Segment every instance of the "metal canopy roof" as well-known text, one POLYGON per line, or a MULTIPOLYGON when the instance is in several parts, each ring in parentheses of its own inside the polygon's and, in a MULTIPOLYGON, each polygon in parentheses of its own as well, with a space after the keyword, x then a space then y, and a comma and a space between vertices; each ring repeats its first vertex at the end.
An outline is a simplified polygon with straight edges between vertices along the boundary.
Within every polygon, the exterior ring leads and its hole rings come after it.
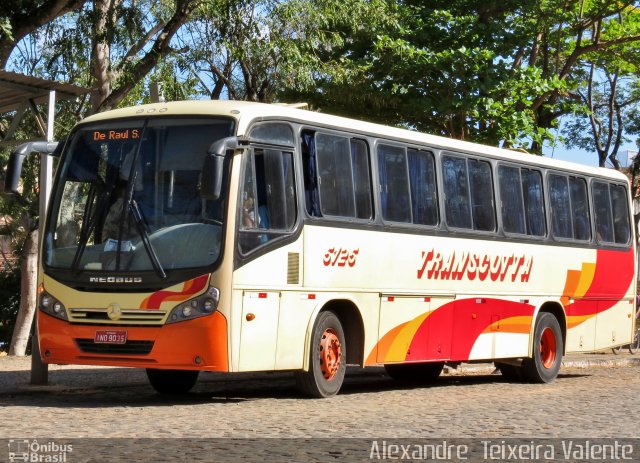
POLYGON ((30 76, 4 71, 0 71, 0 114, 16 110, 27 101, 31 100, 36 103, 47 103, 49 91, 56 91, 56 99, 72 99, 91 91, 89 89, 70 84, 66 84, 30 76))

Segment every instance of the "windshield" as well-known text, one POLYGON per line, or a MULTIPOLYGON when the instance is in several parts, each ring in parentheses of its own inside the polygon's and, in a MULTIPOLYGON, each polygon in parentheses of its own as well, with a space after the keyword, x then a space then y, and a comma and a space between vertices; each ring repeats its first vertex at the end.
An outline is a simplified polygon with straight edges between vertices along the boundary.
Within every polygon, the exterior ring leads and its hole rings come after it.
POLYGON ((61 165, 44 245, 44 263, 48 268, 70 270, 77 274, 87 271, 100 272, 153 271, 164 279, 170 270, 208 267, 216 262, 220 253, 225 194, 216 201, 206 200, 200 196, 200 176, 207 151, 213 142, 232 135, 233 123, 230 119, 177 119, 157 118, 145 120, 129 120, 85 126, 74 133, 61 165))

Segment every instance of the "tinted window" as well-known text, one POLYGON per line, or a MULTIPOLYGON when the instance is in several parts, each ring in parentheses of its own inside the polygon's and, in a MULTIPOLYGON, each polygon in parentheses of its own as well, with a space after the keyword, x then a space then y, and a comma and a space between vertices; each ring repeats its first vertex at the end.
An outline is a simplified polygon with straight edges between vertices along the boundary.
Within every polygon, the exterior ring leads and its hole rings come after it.
POLYGON ((520 180, 520 169, 516 167, 504 166, 500 166, 498 170, 498 177, 500 190, 501 210, 501 214, 504 232, 512 233, 525 234, 525 222, 524 205, 522 195, 522 186, 520 180))
POLYGON ((242 251, 247 252, 258 246, 282 235, 293 228, 296 218, 296 208, 292 153, 275 150, 257 149, 247 154, 244 165, 243 184, 239 216, 240 226, 239 242, 242 251))
POLYGON ((527 169, 521 169, 521 174, 523 185, 523 196, 525 208, 525 212, 527 227, 527 234, 534 236, 544 236, 546 232, 546 222, 544 208, 544 200, 541 175, 539 171, 527 169))
POLYGON ((573 229, 571 215, 571 211, 568 179, 566 176, 554 175, 549 175, 549 182, 550 203, 552 216, 552 230, 555 237, 562 238, 573 238, 573 229))
POLYGON ((620 185, 609 184, 602 182, 594 182, 592 186, 592 192, 595 212, 596 234, 598 241, 608 243, 624 244, 628 243, 631 235, 627 195, 626 189, 620 185))
POLYGON ((594 182, 592 186, 592 194, 594 206, 596 235, 599 242, 614 242, 613 221, 611 211, 611 201, 608 183, 594 182))
POLYGON ((382 213, 384 220, 388 221, 403 222, 411 222, 411 202, 410 197, 408 172, 406 154, 406 150, 400 147, 381 145, 378 148, 378 164, 382 213))
POLYGON ((267 142, 279 144, 289 145, 293 146, 294 142, 294 138, 292 129, 288 124, 278 123, 265 123, 256 126, 251 129, 250 136, 251 138, 267 142))
POLYGON ((468 163, 472 208, 472 213, 474 229, 478 230, 489 231, 495 230, 495 219, 493 195, 493 184, 491 167, 488 162, 469 159, 468 163))
POLYGON ((619 185, 611 185, 610 188, 612 204, 613 218, 614 234, 615 242, 618 244, 625 244, 629 241, 630 235, 630 230, 628 210, 628 203, 626 189, 619 185))
POLYGON ((367 144, 361 140, 351 140, 351 148, 352 166, 355 195, 356 217, 360 219, 369 219, 373 216, 372 211, 372 193, 370 177, 369 157, 368 153, 367 144))
POLYGON ((582 178, 570 177, 569 181, 570 191, 571 207, 573 218, 573 223, 574 239, 581 240, 591 240, 591 233, 589 215, 589 207, 588 202, 586 181, 582 178))
POLYGON ((370 220, 373 212, 368 147, 364 141, 351 139, 347 137, 306 131, 302 135, 302 156, 305 192, 305 202, 307 211, 310 215, 318 217, 323 216, 346 217, 370 220))
POLYGON ((446 215, 448 225, 452 227, 465 228, 486 231, 495 231, 495 216, 493 196, 493 186, 491 166, 488 162, 471 159, 467 159, 444 155, 442 159, 443 182, 444 186, 446 215))
POLYGON ((443 156, 442 161, 442 176, 444 188, 445 202, 445 212, 447 224, 452 227, 465 228, 472 229, 472 224, 471 217, 469 187, 467 177, 466 161, 462 158, 447 156, 443 156))
POLYGON ((409 171, 412 211, 413 223, 425 225, 436 225, 438 221, 437 192, 435 173, 435 163, 432 153, 410 149, 407 152, 409 171))
POLYGON ((349 138, 319 133, 315 136, 317 155, 317 168, 319 180, 320 206, 323 215, 355 217, 355 200, 349 138))

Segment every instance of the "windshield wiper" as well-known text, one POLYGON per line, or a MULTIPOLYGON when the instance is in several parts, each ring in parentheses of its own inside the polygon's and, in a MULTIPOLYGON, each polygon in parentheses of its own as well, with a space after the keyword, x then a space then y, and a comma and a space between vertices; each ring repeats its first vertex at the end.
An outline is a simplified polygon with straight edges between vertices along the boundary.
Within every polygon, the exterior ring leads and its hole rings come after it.
POLYGON ((141 212, 136 201, 132 197, 129 203, 130 212, 135 222, 143 244, 147 253, 156 272, 162 279, 166 279, 167 276, 160 262, 153 246, 150 241, 148 231, 147 233, 146 225, 141 212))
POLYGON ((82 227, 80 231, 79 241, 79 245, 74 256, 71 266, 72 273, 77 277, 80 272, 80 262, 86 248, 89 238, 95 227, 97 221, 97 217, 105 200, 106 195, 103 195, 97 200, 95 206, 94 204, 96 193, 96 185, 92 184, 89 190, 82 222, 82 227))

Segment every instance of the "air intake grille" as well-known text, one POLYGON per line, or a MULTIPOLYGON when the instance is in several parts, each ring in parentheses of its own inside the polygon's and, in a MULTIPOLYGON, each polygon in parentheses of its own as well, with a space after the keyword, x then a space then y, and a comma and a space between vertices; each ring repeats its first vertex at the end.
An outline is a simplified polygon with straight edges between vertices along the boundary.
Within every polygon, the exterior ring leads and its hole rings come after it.
POLYGON ((112 344, 94 343, 94 339, 75 339, 76 343, 81 350, 86 353, 105 354, 146 355, 150 353, 154 345, 154 341, 129 340, 123 344, 112 344))
POLYGON ((109 318, 106 308, 73 308, 69 309, 70 315, 70 321, 74 323, 114 324, 115 325, 121 324, 161 325, 163 322, 167 311, 159 310, 127 309, 122 309, 120 316, 116 321, 109 318))
POLYGON ((288 253, 288 263, 287 280, 287 284, 299 284, 299 272, 300 270, 299 253, 288 253))

